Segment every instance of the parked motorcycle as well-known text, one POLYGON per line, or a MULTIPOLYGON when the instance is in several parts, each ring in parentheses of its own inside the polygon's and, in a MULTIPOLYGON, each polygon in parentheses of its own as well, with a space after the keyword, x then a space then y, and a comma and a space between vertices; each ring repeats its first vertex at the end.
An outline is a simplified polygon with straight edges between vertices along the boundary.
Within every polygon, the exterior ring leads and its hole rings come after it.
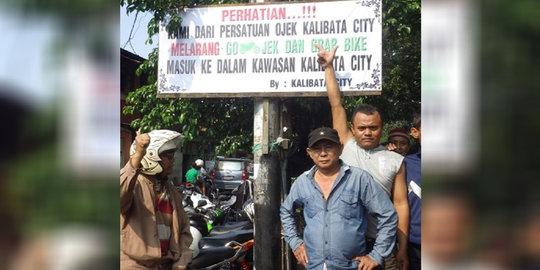
POLYGON ((253 239, 240 243, 233 241, 228 242, 225 246, 201 249, 200 253, 193 260, 188 269, 200 269, 209 270, 213 269, 226 270, 247 270, 252 269, 253 262, 249 263, 246 259, 248 254, 253 252, 253 239))
MULTIPOLYGON (((190 268, 193 269, 218 269, 222 270, 237 269, 248 270, 252 268, 253 262, 253 225, 252 220, 248 220, 236 222, 228 222, 222 225, 213 225, 211 220, 212 216, 203 214, 204 210, 203 206, 206 202, 203 200, 198 201, 197 207, 187 206, 185 208, 190 220, 190 228, 193 237, 193 241, 190 247, 194 253, 194 258, 190 268)), ((253 209, 247 206, 241 211, 253 209)), ((253 216, 246 212, 245 216, 253 216)))

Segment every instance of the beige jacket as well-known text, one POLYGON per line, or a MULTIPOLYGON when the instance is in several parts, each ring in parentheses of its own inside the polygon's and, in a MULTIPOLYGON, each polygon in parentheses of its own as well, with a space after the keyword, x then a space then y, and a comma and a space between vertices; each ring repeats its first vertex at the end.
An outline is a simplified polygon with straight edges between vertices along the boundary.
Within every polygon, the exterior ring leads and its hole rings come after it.
MULTIPOLYGON (((158 238, 158 234, 155 216, 155 210, 156 196, 154 190, 154 186, 150 180, 154 176, 142 174, 132 167, 129 161, 120 172, 120 246, 122 257, 126 258, 126 256, 140 264, 150 269, 158 267, 162 259, 160 242, 158 238)), ((192 237, 190 233, 189 222, 188 218, 182 207, 182 197, 171 183, 167 181, 165 187, 171 195, 171 202, 173 206, 170 248, 168 254, 164 258, 172 260, 172 268, 179 267, 185 267, 192 261, 192 252, 189 248, 192 241, 192 237)), ((126 262, 125 267, 121 265, 123 269, 130 268, 126 262)))

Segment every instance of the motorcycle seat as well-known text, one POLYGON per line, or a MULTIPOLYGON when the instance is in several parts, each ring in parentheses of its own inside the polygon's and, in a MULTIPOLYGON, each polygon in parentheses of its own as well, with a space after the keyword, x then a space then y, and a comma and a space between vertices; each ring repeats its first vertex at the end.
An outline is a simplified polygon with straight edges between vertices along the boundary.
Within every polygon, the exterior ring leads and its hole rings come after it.
POLYGON ((223 225, 215 226, 213 227, 211 233, 210 231, 210 236, 216 235, 220 235, 235 231, 242 230, 246 230, 253 229, 253 224, 249 221, 241 221, 239 222, 235 222, 227 223, 223 225))
POLYGON ((216 264, 234 256, 236 252, 232 247, 226 246, 218 247, 207 248, 201 249, 197 257, 193 259, 193 260, 190 266, 193 269, 198 269, 207 267, 216 264))
POLYGON ((199 245, 201 248, 218 247, 223 246, 231 241, 235 241, 239 243, 243 243, 253 238, 253 229, 248 230, 240 230, 227 233, 223 234, 204 237, 200 240, 199 245))

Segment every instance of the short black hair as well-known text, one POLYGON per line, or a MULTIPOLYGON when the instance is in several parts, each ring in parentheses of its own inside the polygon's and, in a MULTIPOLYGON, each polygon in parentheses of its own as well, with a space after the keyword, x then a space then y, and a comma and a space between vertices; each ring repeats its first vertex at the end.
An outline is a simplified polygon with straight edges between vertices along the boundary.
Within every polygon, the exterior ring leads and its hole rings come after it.
POLYGON ((372 105, 367 104, 363 104, 354 111, 351 117, 351 124, 352 124, 355 117, 358 113, 360 113, 368 115, 372 115, 376 112, 380 115, 381 121, 381 125, 382 123, 383 125, 384 121, 382 114, 378 108, 372 105))

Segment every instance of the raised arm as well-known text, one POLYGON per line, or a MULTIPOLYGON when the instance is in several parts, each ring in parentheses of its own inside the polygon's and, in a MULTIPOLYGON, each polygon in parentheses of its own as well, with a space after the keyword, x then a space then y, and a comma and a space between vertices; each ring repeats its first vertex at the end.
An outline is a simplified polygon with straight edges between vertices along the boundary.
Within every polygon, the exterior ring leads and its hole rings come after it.
POLYGON ((330 53, 317 44, 313 45, 319 49, 318 58, 317 62, 325 69, 326 88, 331 108, 333 123, 333 128, 337 130, 342 144, 344 144, 352 137, 352 133, 347 125, 347 118, 345 110, 341 103, 341 98, 337 81, 335 76, 335 72, 332 63, 338 46, 334 47, 330 53))
POLYGON ((406 174, 406 170, 403 162, 398 172, 395 177, 394 182, 392 194, 392 200, 398 216, 397 242, 399 247, 397 257, 398 269, 408 269, 409 264, 407 254, 408 235, 409 219, 409 207, 407 195, 406 174))
POLYGON ((135 153, 131 156, 130 161, 126 165, 120 172, 120 210, 122 214, 126 213, 129 209, 131 205, 133 198, 133 190, 135 186, 137 175, 137 170, 140 166, 140 162, 146 153, 146 149, 150 143, 150 138, 148 134, 138 134, 135 139, 135 153))
POLYGON ((130 162, 132 167, 136 169, 140 167, 140 163, 146 153, 146 148, 149 146, 150 142, 150 136, 146 133, 141 134, 137 133, 137 135, 135 139, 135 152, 130 158, 130 162))

